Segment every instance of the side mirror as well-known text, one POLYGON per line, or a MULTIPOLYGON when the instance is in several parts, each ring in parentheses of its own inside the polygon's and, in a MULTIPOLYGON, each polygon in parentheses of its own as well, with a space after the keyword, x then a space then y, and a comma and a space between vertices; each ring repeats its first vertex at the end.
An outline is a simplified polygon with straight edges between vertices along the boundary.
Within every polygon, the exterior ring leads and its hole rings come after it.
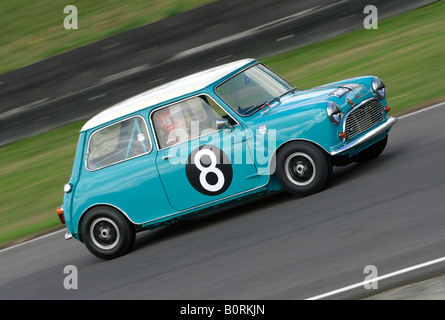
POLYGON ((219 130, 229 127, 231 127, 228 120, 226 119, 219 119, 217 120, 216 121, 216 126, 217 130, 219 130))

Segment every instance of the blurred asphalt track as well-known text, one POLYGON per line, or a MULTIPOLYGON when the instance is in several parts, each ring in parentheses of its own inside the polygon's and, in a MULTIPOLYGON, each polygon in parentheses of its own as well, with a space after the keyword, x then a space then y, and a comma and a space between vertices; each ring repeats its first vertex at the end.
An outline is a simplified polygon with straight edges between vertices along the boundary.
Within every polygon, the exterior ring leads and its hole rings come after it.
POLYGON ((0 77, 0 146, 27 137, 46 132, 75 121, 85 120, 115 103, 166 82, 199 70, 245 57, 262 58, 333 37, 363 27, 365 5, 374 5, 378 8, 380 20, 435 2, 431 0, 392 1, 350 0, 331 1, 323 0, 304 1, 284 0, 226 0, 213 3, 54 57, 6 74, 0 77))

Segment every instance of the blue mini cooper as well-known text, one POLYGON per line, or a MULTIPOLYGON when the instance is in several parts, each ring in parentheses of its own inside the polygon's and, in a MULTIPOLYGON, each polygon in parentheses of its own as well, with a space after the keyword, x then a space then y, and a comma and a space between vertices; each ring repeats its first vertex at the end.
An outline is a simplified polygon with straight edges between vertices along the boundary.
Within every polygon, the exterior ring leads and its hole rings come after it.
POLYGON ((65 186, 63 204, 57 211, 61 220, 68 228, 67 238, 74 237, 84 243, 93 254, 104 259, 111 259, 127 253, 133 245, 136 232, 155 228, 229 204, 235 200, 245 199, 284 189, 297 196, 307 196, 323 190, 331 175, 333 166, 371 160, 380 155, 386 146, 389 131, 398 118, 388 116, 385 84, 377 77, 371 76, 349 79, 306 90, 300 90, 256 60, 247 59, 230 63, 194 74, 158 87, 115 105, 89 120, 81 130, 70 181, 65 186))

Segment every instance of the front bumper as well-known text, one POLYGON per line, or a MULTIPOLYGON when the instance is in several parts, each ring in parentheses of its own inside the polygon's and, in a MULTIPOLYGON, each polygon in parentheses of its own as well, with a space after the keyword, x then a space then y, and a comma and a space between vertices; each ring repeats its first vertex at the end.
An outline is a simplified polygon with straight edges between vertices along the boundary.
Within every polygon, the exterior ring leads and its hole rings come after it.
POLYGON ((331 151, 330 154, 334 156, 340 155, 347 152, 354 148, 356 148, 365 143, 379 136, 386 132, 387 133, 391 128, 398 120, 396 117, 389 117, 386 121, 358 138, 353 140, 342 146, 338 148, 331 151))

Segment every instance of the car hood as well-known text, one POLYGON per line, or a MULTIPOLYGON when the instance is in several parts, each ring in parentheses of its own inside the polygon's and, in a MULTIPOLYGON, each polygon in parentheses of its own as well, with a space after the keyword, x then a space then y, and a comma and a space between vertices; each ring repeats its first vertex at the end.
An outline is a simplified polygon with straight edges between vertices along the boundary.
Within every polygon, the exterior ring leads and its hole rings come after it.
POLYGON ((351 100, 354 106, 361 102, 374 96, 369 80, 370 77, 362 77, 342 81, 321 86, 306 90, 297 90, 287 94, 280 98, 280 100, 270 105, 270 108, 266 109, 256 114, 259 116, 271 116, 291 112, 298 110, 312 109, 318 105, 325 109, 328 101, 332 101, 336 103, 344 113, 345 113, 352 109, 351 100))

